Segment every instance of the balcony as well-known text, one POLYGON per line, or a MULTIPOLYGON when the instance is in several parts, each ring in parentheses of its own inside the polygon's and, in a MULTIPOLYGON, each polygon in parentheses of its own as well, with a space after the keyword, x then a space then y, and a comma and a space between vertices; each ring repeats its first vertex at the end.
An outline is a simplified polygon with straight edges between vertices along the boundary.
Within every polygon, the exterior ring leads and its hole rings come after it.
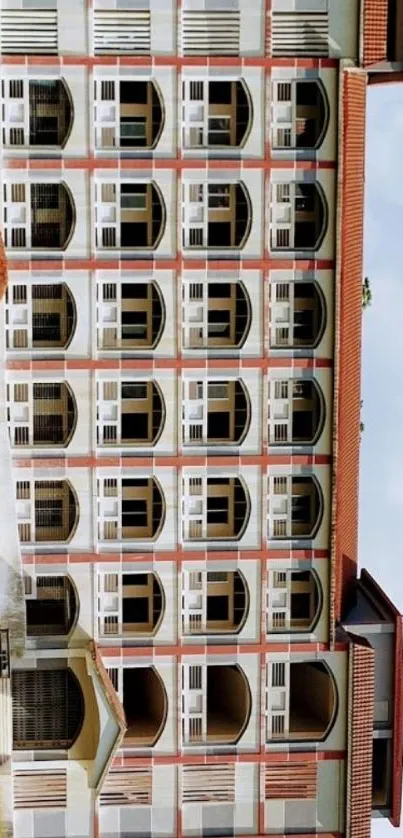
POLYGON ((268 477, 268 530, 267 534, 268 540, 275 539, 312 539, 317 531, 321 521, 323 512, 323 499, 321 490, 315 477, 291 476, 268 477))
POLYGON ((123 703, 127 724, 127 730, 123 741, 124 746, 146 748, 151 747, 157 742, 161 735, 165 725, 168 708, 168 699, 162 679, 153 666, 123 668, 123 703))
POLYGON ((71 748, 79 736, 84 720, 84 698, 81 685, 70 668, 61 669, 44 669, 14 670, 12 678, 13 720, 13 748, 17 750, 67 750, 71 748))
POLYGON ((297 282, 293 283, 274 283, 270 285, 270 348, 275 349, 312 349, 318 345, 322 337, 326 322, 326 306, 322 291, 316 282, 297 282))
POLYGON ((8 350, 45 350, 54 349, 63 350, 67 348, 73 337, 76 326, 76 308, 73 296, 65 283, 34 285, 12 284, 6 292, 6 308, 7 312, 6 327, 6 345, 8 350))
POLYGON ((268 439, 270 445, 314 445, 318 438, 323 427, 325 415, 325 404, 322 392, 314 379, 269 380, 268 427, 268 439))
POLYGON ((267 740, 274 742, 278 740, 307 741, 323 741, 327 736, 334 722, 337 711, 337 691, 334 678, 327 665, 319 661, 307 661, 299 663, 278 662, 270 664, 268 668, 267 723, 267 740))
POLYGON ((27 543, 66 542, 70 541, 78 524, 79 514, 78 502, 69 480, 43 481, 27 481, 17 481, 16 488, 17 517, 20 542, 27 543))
POLYGON ((5 183, 4 188, 4 205, 3 214, 5 246, 12 249, 53 250, 66 250, 73 234, 75 225, 75 207, 71 193, 65 183, 5 183))
POLYGON ((24 447, 66 447, 73 436, 77 420, 77 407, 75 398, 69 385, 64 383, 20 383, 7 385, 7 404, 9 419, 9 426, 12 445, 19 448, 24 447))
POLYGON ((119 182, 105 181, 96 183, 96 225, 95 236, 96 248, 103 250, 117 249, 128 250, 156 250, 164 232, 166 220, 166 211, 164 201, 160 190, 154 182, 119 182))
POLYGON ((107 542, 120 541, 155 540, 160 533, 164 523, 166 510, 164 495, 159 483, 155 477, 141 477, 137 478, 103 478, 98 481, 99 514, 98 529, 98 540, 107 542))
POLYGON ((25 597, 27 632, 28 637, 59 636, 65 636, 69 635, 78 616, 79 605, 77 592, 68 576, 39 576, 35 578, 25 575, 24 579, 25 587, 25 597))
POLYGON ((182 311, 183 333, 183 344, 186 349, 197 350, 203 349, 220 350, 230 350, 240 348, 245 341, 250 329, 252 317, 250 299, 245 287, 242 282, 232 283, 212 282, 208 283, 200 282, 190 282, 183 285, 183 304, 182 311))
POLYGON ((239 665, 184 665, 182 671, 182 736, 184 745, 234 745, 239 741, 248 723, 251 709, 251 695, 247 678, 239 665))
POLYGON ((118 446, 141 447, 154 446, 161 434, 165 423, 165 404, 159 385, 154 381, 126 381, 120 384, 116 381, 99 381, 97 388, 98 417, 97 428, 97 444, 101 446, 118 446))
POLYGON ((97 149, 102 150, 119 149, 123 151, 149 149, 155 148, 161 135, 164 122, 164 107, 161 94, 155 82, 151 81, 130 80, 126 81, 105 80, 94 82, 95 88, 95 144, 97 149))
POLYGON ((183 383, 183 417, 182 432, 184 445, 240 445, 248 432, 251 416, 251 407, 249 394, 242 380, 224 381, 197 381, 185 379, 183 383))
POLYGON ((242 250, 249 236, 252 222, 252 207, 249 194, 243 182, 231 183, 197 183, 183 182, 183 214, 182 245, 184 249, 212 249, 218 250, 233 249, 242 250))
POLYGON ((185 477, 183 481, 183 495, 182 504, 183 516, 182 523, 184 541, 211 540, 240 540, 247 526, 250 515, 250 499, 249 494, 241 478, 235 477, 185 477))
POLYGON ((318 250, 327 230, 328 220, 328 214, 327 203, 321 186, 317 183, 292 182, 280 183, 271 184, 271 229, 270 246, 273 251, 302 250, 314 251, 318 250))
POLYGON ((299 149, 317 149, 321 144, 327 129, 329 114, 329 107, 326 94, 322 85, 319 81, 292 80, 288 82, 273 82, 272 121, 272 145, 274 150, 299 149))
POLYGON ((71 95, 66 82, 62 79, 40 80, 12 79, 5 81, 3 144, 14 148, 23 147, 63 148, 66 144, 71 132, 73 121, 73 105, 71 95))
POLYGON ((267 599, 267 633, 274 633, 307 632, 312 631, 318 619, 321 609, 322 593, 316 574, 311 571, 269 571, 268 576, 267 599))
POLYGON ((209 634, 218 635, 239 633, 245 622, 249 608, 249 590, 244 576, 238 571, 182 571, 182 630, 185 635, 204 635, 209 634))
POLYGON ((193 81, 184 80, 182 84, 183 96, 183 115, 182 142, 185 149, 199 149, 203 148, 226 151, 242 148, 250 131, 252 120, 252 107, 250 94, 243 80, 229 81, 220 80, 212 81, 205 81, 201 80, 193 81))
POLYGON ((165 606, 165 598, 163 588, 156 574, 152 573, 106 573, 99 576, 98 618, 99 634, 102 638, 116 635, 133 638, 146 637, 155 635, 163 617, 165 606))
POLYGON ((112 350, 129 351, 153 350, 158 344, 165 326, 165 308, 163 296, 156 282, 134 283, 129 282, 113 283, 107 282, 98 287, 98 350, 112 350))

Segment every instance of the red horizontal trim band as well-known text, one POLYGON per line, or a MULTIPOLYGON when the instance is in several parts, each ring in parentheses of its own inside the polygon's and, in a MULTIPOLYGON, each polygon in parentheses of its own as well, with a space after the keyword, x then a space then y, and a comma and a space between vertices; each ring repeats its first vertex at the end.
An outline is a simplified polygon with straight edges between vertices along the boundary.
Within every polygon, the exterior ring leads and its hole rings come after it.
POLYGON ((135 552, 107 552, 97 553, 93 552, 39 553, 24 553, 24 544, 23 547, 22 562, 27 565, 51 565, 58 564, 66 567, 70 564, 100 564, 105 563, 118 565, 127 563, 144 562, 174 562, 178 564, 185 562, 208 561, 208 562, 221 561, 235 562, 248 560, 266 562, 266 561, 303 560, 329 560, 329 550, 309 549, 282 550, 277 547, 261 550, 242 550, 222 551, 200 550, 184 550, 180 549, 169 551, 135 552))
MULTIPOLYGON (((251 643, 243 641, 236 644, 211 645, 206 643, 193 644, 187 643, 182 643, 174 645, 160 645, 156 643, 151 643, 147 646, 117 647, 99 646, 100 651, 103 658, 115 658, 119 659, 138 658, 147 658, 152 654, 153 658, 173 657, 180 658, 190 656, 227 655, 232 652, 237 655, 242 654, 266 655, 272 653, 298 653, 325 652, 329 651, 329 644, 308 642, 304 643, 265 642, 259 643, 251 643)), ((335 651, 346 651, 347 644, 338 643, 335 651)))
MULTIPOLYGON (((229 763, 244 763, 265 764, 275 761, 281 761, 280 752, 269 751, 271 753, 263 753, 259 752, 253 753, 211 755, 207 754, 175 754, 163 756, 157 755, 146 757, 118 756, 114 758, 112 763, 113 767, 138 767, 154 765, 195 765, 229 763)), ((315 762, 332 760, 345 761, 345 751, 319 751, 307 752, 299 751, 294 754, 288 753, 283 756, 290 761, 310 761, 315 762)), ((321 837, 338 835, 340 833, 320 833, 321 837)), ((303 838, 308 838, 305 833, 303 838)))
POLYGON ((234 160, 201 158, 203 159, 175 158, 161 158, 155 157, 151 159, 138 158, 122 159, 118 155, 112 159, 91 156, 83 158, 39 159, 3 157, 3 171, 19 169, 36 170, 54 170, 60 172, 71 169, 82 169, 87 171, 104 170, 120 172, 127 170, 139 169, 143 172, 148 170, 152 172, 158 169, 180 172, 184 170, 234 170, 238 171, 247 169, 258 170, 285 169, 313 171, 320 169, 336 169, 336 160, 304 160, 292 158, 287 160, 270 158, 250 159, 244 157, 234 160))
POLYGON ((210 67, 225 67, 229 68, 260 67, 267 69, 282 67, 314 69, 337 68, 340 63, 338 59, 326 58, 272 58, 260 56, 254 57, 247 56, 236 58, 232 57, 194 56, 184 57, 175 55, 169 56, 154 55, 150 56, 110 56, 66 55, 58 56, 11 55, 0 57, 0 64, 21 66, 84 66, 89 68, 107 66, 134 66, 138 67, 163 66, 178 68, 191 66, 210 67))
POLYGON ((73 270, 104 271, 108 270, 131 271, 154 270, 170 270, 180 272, 188 270, 215 271, 243 271, 250 270, 267 271, 271 270, 300 271, 334 270, 335 264, 334 260, 296 260, 292 258, 280 258, 244 259, 240 253, 239 259, 218 260, 194 258, 190 259, 181 257, 169 259, 127 260, 109 258, 105 259, 90 258, 86 259, 59 259, 51 260, 29 259, 14 259, 9 251, 7 255, 9 272, 20 271, 40 271, 47 272, 73 270))
POLYGON ((152 372, 159 369, 169 369, 179 371, 185 369, 204 370, 213 369, 254 369, 267 370, 272 368, 299 369, 333 368, 333 359, 319 358, 281 358, 273 356, 268 358, 249 358, 241 356, 235 359, 221 359, 165 358, 135 359, 128 360, 112 358, 108 359, 78 359, 66 357, 62 360, 29 359, 21 360, 8 360, 6 365, 8 370, 23 371, 45 371, 85 370, 89 371, 98 370, 132 370, 137 372, 141 370, 152 372))
POLYGON ((231 456, 193 456, 189 455, 145 456, 134 457, 130 456, 98 456, 94 455, 70 457, 30 457, 14 459, 13 466, 17 468, 28 468, 33 470, 69 468, 87 468, 91 469, 104 468, 136 469, 171 468, 181 469, 187 467, 203 468, 208 467, 232 468, 242 466, 256 466, 262 468, 268 468, 272 466, 301 466, 330 465, 332 461, 331 455, 306 455, 294 454, 280 455, 276 454, 246 455, 235 454, 231 456))
MULTIPOLYGON (((273 761, 279 761, 280 753, 272 752, 270 754, 252 753, 213 755, 202 754, 198 755, 194 754, 163 756, 156 755, 151 757, 131 757, 121 756, 115 757, 112 763, 113 767, 138 767, 154 765, 190 765, 219 764, 223 762, 230 763, 251 763, 264 765, 273 761)), ((344 761, 345 755, 344 751, 304 752, 295 753, 298 761, 324 761, 333 760, 344 761)), ((322 837, 339 835, 339 833, 320 833, 322 837)), ((293 761, 290 753, 285 756, 290 757, 289 762, 293 761)), ((307 838, 307 833, 302 837, 307 838)))

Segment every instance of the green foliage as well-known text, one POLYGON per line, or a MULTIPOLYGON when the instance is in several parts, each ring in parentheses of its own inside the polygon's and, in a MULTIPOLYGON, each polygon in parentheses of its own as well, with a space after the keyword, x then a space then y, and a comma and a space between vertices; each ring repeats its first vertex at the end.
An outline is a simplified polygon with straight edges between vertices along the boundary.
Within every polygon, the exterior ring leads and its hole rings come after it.
POLYGON ((368 276, 364 280, 362 287, 362 306, 363 310, 370 306, 372 302, 372 293, 368 276))

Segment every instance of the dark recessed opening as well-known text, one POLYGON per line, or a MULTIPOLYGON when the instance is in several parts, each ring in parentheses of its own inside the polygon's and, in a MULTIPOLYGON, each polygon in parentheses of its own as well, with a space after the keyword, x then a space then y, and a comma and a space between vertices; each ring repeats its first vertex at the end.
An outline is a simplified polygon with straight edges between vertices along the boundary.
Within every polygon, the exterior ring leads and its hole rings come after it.
POLYGON ((218 248, 231 246, 231 222, 208 222, 208 247, 213 247, 218 248))
POLYGON ((123 598, 123 622, 128 623, 149 623, 149 601, 148 597, 137 597, 123 598))
POLYGON ((386 808, 390 803, 390 781, 389 777, 390 773, 390 740, 382 738, 375 738, 373 742, 372 786, 372 804, 373 808, 386 808))
POLYGON ((207 432, 209 441, 220 440, 228 441, 230 437, 230 413, 227 411, 208 411, 207 432))
POLYGON ((130 247, 134 248, 143 247, 148 247, 148 224, 145 222, 121 222, 121 243, 122 247, 130 247))
POLYGON ((122 499, 122 523, 123 527, 147 527, 147 501, 142 499, 134 499, 126 500, 122 499))
POLYGON ((232 98, 232 83, 229 81, 211 81, 209 84, 209 104, 231 104, 232 98))
POLYGON ((123 702, 127 725, 127 730, 125 737, 127 744, 150 746, 156 741, 161 731, 166 712, 166 700, 165 691, 160 678, 152 667, 141 667, 137 668, 123 668, 123 702))
POLYGON ((220 596, 222 595, 209 595, 207 598, 207 621, 227 621, 229 618, 229 600, 228 595, 220 596))
POLYGON ((207 524, 228 524, 229 505, 229 501, 228 497, 223 497, 207 496, 207 524))

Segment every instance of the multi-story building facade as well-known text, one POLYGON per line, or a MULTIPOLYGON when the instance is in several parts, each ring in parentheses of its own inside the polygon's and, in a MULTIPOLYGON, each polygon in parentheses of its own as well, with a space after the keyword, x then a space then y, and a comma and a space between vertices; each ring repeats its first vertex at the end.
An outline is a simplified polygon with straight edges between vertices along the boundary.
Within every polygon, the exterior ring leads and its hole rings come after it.
POLYGON ((185 0, 2 0, 0 14, 1 104, 2 108, 0 216, 4 243, 2 321, 1 530, 1 813, 16 838, 91 838, 316 834, 368 838, 372 814, 399 822, 402 776, 402 619, 368 573, 357 579, 357 532, 363 200, 366 84, 400 73, 400 5, 380 0, 185 0))

